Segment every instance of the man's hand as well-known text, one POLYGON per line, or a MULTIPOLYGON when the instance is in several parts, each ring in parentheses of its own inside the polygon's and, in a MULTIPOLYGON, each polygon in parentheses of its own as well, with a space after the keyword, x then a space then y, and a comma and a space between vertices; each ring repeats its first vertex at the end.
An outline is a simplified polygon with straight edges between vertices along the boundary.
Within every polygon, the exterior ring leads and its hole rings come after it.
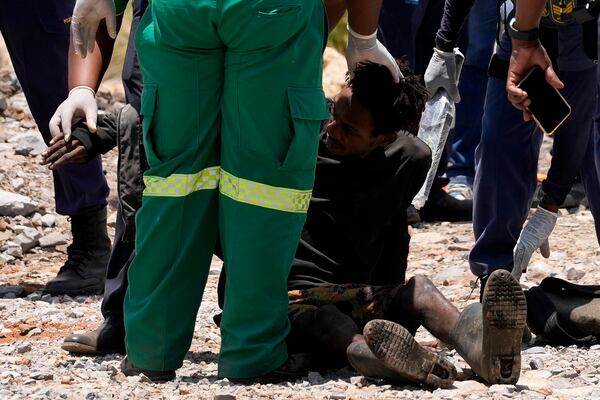
POLYGON ((82 163, 87 162, 88 156, 86 148, 76 138, 70 141, 66 141, 62 133, 60 133, 50 141, 50 146, 42 155, 43 158, 41 164, 44 165, 48 165, 49 170, 55 170, 69 163, 82 163))
POLYGON ((424 76, 425 85, 432 98, 440 89, 444 89, 449 95, 455 103, 460 102, 460 96, 458 88, 459 78, 464 60, 464 56, 456 47, 453 52, 444 52, 434 47, 434 52, 426 70, 424 76))
POLYGON ((396 61, 383 45, 376 39, 377 31, 370 35, 361 35, 355 32, 348 26, 348 45, 346 51, 346 61, 351 75, 359 62, 368 61, 386 66, 392 74, 395 83, 399 82, 403 77, 396 61))
POLYGON ((107 31, 111 38, 115 39, 117 34, 116 12, 115 7, 114 0, 77 0, 73 12, 71 23, 71 31, 74 47, 77 54, 84 58, 94 50, 97 30, 100 23, 104 19, 107 31))
POLYGON ((97 113, 98 111, 93 89, 86 87, 75 87, 69 94, 68 98, 61 103, 52 117, 49 124, 50 131, 53 137, 57 137, 61 132, 61 127, 64 134, 64 139, 68 142, 70 139, 72 125, 80 118, 85 118, 88 129, 92 132, 96 132, 97 113))
POLYGON ((548 258, 550 255, 550 251, 548 239, 556 224, 558 213, 554 213, 547 210, 540 206, 538 206, 537 210, 531 218, 525 225, 522 230, 516 245, 513 251, 513 260, 514 262, 512 274, 518 281, 522 273, 526 272, 530 259, 534 251, 539 248, 543 257, 548 258))
POLYGON ((534 66, 538 66, 544 71, 547 82, 555 88, 559 89, 565 87, 559 79, 552 67, 551 61, 544 48, 539 41, 530 42, 512 39, 512 51, 510 59, 507 83, 506 88, 509 101, 518 109, 523 111, 523 117, 526 122, 532 118, 528 108, 531 103, 527 93, 516 86, 534 66))

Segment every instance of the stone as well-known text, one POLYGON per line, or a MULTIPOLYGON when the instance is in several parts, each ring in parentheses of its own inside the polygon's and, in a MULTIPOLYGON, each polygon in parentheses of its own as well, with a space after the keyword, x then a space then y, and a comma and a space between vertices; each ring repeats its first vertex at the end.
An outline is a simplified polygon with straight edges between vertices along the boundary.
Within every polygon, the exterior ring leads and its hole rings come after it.
POLYGON ((358 387, 362 387, 367 385, 368 383, 368 381, 366 377, 362 376, 354 376, 350 378, 350 383, 358 387))
POLYGON ((53 380, 54 376, 53 374, 49 373, 39 373, 31 376, 32 379, 39 380, 53 380))
POLYGON ((533 346, 535 347, 531 347, 522 351, 523 354, 544 354, 546 353, 546 349, 544 347, 538 346, 533 346))
POLYGON ((9 263, 15 260, 15 257, 11 255, 4 253, 0 253, 0 265, 4 264, 9 263))
POLYGON ((11 185, 13 190, 18 191, 24 187, 25 185, 25 180, 22 178, 16 178, 11 180, 11 185))
POLYGON ((24 233, 21 233, 12 241, 20 245, 23 253, 25 253, 37 246, 38 242, 37 238, 30 237, 30 236, 24 233))
POLYGON ((55 246, 67 244, 67 240, 66 236, 58 232, 53 232, 49 234, 41 237, 38 241, 40 247, 55 247, 55 246))
POLYGON ((532 370, 539 370, 544 368, 544 363, 542 359, 540 358, 533 358, 530 362, 529 364, 532 370))
POLYGON ((56 216, 53 214, 46 214, 42 216, 41 219, 42 226, 47 227, 52 227, 55 225, 56 221, 56 216))
POLYGON ((235 396, 231 394, 216 394, 213 399, 216 400, 236 400, 236 396, 235 396))
POLYGON ((491 393, 495 393, 505 395, 503 394, 508 394, 513 393, 516 389, 514 385, 502 384, 494 384, 489 387, 488 390, 491 393))
POLYGON ((324 378, 323 377, 320 373, 312 371, 311 370, 308 374, 308 380, 311 385, 318 385, 323 383, 324 382, 324 378))
POLYGON ((585 276, 585 272, 580 269, 572 267, 570 267, 567 271, 567 280, 571 281, 575 281, 579 280, 585 276))
POLYGON ((42 331, 40 328, 36 327, 28 332, 27 335, 29 337, 41 335, 42 331))
POLYGON ((13 242, 10 242, 5 251, 5 254, 14 258, 19 258, 19 259, 23 257, 23 251, 21 246, 20 245, 13 242))
POLYGON ((14 193, 0 190, 0 215, 9 216, 14 216, 21 215, 25 216, 30 214, 37 210, 38 206, 36 202, 29 198, 29 197, 14 193))
POLYGON ((0 297, 5 298, 7 294, 12 294, 16 297, 21 297, 25 289, 21 286, 15 285, 7 285, 5 286, 0 286, 0 297))
POLYGON ((483 392, 487 391, 487 387, 484 384, 474 380, 470 380, 466 381, 454 381, 454 385, 460 392, 465 393, 483 392))
POLYGON ((60 382, 62 384, 68 385, 69 384, 73 381, 72 380, 71 376, 66 375, 61 377, 60 382))
POLYGON ((41 154, 47 147, 39 135, 32 135, 28 134, 20 137, 15 141, 15 154, 24 156, 33 155, 33 156, 41 154))
POLYGON ((22 343, 22 344, 18 346, 16 350, 18 354, 22 354, 31 351, 32 347, 30 343, 22 343))

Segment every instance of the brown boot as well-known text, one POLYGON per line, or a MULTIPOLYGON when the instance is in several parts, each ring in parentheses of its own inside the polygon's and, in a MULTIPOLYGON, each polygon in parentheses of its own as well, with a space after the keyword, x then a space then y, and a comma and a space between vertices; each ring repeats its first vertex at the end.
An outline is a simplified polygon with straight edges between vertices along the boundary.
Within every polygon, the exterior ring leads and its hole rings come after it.
MULTIPOLYGON (((413 382, 439 388, 447 388, 451 386, 456 378, 457 373, 455 367, 446 359, 420 346, 406 329, 400 325, 386 320, 372 320, 366 324, 363 332, 368 346, 375 356, 379 360, 397 376, 398 380, 413 382)), ((374 371, 372 360, 368 363, 364 362, 359 366, 367 375, 374 371)), ((363 357, 363 361, 368 359, 363 357)), ((358 360, 354 360, 356 365, 358 360)))
POLYGON ((66 337, 63 342, 62 349, 76 354, 87 354, 100 355, 118 353, 125 354, 125 332, 123 322, 121 318, 109 317, 96 330, 80 334, 73 334, 66 337))
POLYGON ((483 295, 482 303, 475 303, 467 306, 461 314, 456 326, 451 334, 456 350, 472 368, 475 373, 490 384, 514 384, 519 380, 521 360, 521 343, 526 320, 526 304, 525 297, 518 283, 507 270, 497 270, 489 276, 483 295))

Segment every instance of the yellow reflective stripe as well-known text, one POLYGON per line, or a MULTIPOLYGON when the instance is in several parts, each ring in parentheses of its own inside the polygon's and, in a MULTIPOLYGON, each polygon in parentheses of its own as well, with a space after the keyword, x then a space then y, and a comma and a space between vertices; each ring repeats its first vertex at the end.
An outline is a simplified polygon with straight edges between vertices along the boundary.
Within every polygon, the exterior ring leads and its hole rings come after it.
POLYGON ((221 170, 221 179, 219 185, 220 193, 236 201, 256 206, 287 212, 304 213, 308 210, 312 192, 311 190, 298 190, 272 186, 240 178, 233 175, 224 170, 221 170))
POLYGON ((189 195, 193 192, 201 190, 213 189, 217 188, 220 176, 220 166, 206 168, 194 174, 173 174, 167 177, 149 176, 144 176, 145 189, 143 193, 146 196, 181 197, 189 195))

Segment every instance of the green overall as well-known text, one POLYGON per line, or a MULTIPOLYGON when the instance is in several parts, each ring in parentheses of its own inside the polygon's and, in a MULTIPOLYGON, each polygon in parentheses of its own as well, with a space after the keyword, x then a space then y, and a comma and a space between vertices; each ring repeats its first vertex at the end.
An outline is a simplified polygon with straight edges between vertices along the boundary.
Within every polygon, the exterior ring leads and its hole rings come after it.
POLYGON ((140 24, 136 37, 136 44, 145 84, 141 109, 149 168, 144 177, 146 187, 142 206, 137 216, 136 255, 129 270, 129 287, 124 304, 127 354, 135 366, 151 370, 171 370, 179 368, 192 340, 197 311, 201 301, 217 236, 221 239, 227 271, 226 298, 221 326, 222 342, 219 360, 219 377, 245 378, 263 375, 282 365, 288 357, 284 341, 289 329, 287 314, 287 278, 311 197, 320 124, 328 115, 322 87, 322 49, 325 25, 322 0, 152 0, 140 24))

